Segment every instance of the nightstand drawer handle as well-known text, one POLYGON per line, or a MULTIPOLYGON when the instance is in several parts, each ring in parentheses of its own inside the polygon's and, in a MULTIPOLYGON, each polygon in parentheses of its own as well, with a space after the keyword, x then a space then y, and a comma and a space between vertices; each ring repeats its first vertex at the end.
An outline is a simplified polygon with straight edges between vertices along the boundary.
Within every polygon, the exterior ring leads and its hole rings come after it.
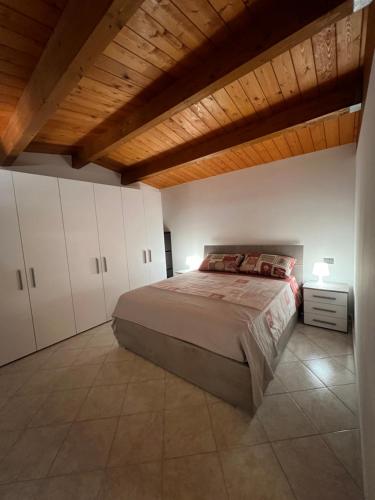
POLYGON ((325 321, 321 320, 313 319, 313 321, 318 323, 325 324, 329 325, 336 326, 336 323, 332 322, 325 321))
POLYGON ((338 311, 323 308, 315 307, 311 308, 318 311, 320 311, 332 313, 336 313, 338 311))
POLYGON ((336 297, 323 296, 317 295, 313 295, 313 297, 318 298, 332 300, 336 300, 336 297))

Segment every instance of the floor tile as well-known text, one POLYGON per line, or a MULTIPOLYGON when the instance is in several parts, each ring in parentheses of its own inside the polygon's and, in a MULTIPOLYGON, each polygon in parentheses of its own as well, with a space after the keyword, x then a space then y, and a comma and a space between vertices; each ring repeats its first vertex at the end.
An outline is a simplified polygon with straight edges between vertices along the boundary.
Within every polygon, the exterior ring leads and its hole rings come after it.
POLYGON ((344 468, 321 438, 317 436, 309 437, 277 442, 273 444, 274 449, 283 469, 287 476, 298 499, 299 500, 357 500, 361 499, 361 495, 360 491, 344 468))
POLYGON ((266 396, 263 401, 256 414, 264 428, 268 437, 271 441, 288 438, 315 434, 316 431, 307 417, 301 411, 288 394, 281 394, 279 395, 266 396))
POLYGON ((57 344, 57 348, 60 350, 71 349, 82 349, 86 347, 90 339, 90 336, 85 334, 86 333, 81 333, 69 338, 64 341, 57 344))
POLYGON ((286 393, 287 391, 285 387, 282 383, 280 379, 279 379, 276 374, 274 377, 269 383, 266 389, 265 394, 266 395, 279 394, 286 393))
POLYGON ((94 384, 95 386, 102 385, 124 384, 130 381, 134 370, 134 363, 131 361, 126 361, 119 363, 104 363, 101 367, 97 376, 94 384))
POLYGON ((268 439, 262 426, 256 416, 251 416, 247 413, 224 402, 219 402, 209 406, 209 411, 211 418, 214 435, 218 449, 222 449, 243 446, 247 446, 267 442, 268 439))
POLYGON ((314 425, 320 433, 325 433, 355 428, 358 427, 358 421, 355 415, 331 392, 325 388, 293 393, 293 397, 297 403, 309 417, 312 421, 314 425))
POLYGON ((353 373, 341 364, 334 358, 325 358, 323 359, 308 360, 304 362, 312 372, 321 380, 327 385, 335 385, 346 384, 355 382, 355 377, 353 373))
POLYGON ((226 486, 231 500, 249 499, 254 500, 295 500, 286 478, 272 450, 271 445, 265 444, 251 447, 225 451, 220 452, 221 459, 223 467, 226 486))
POLYGON ((165 379, 165 370, 150 362, 142 358, 137 357, 134 363, 134 372, 131 381, 134 382, 138 382, 150 380, 155 379, 165 379))
POLYGON ((361 455, 360 430, 349 430, 347 431, 342 431, 323 435, 323 438, 339 460, 344 466, 359 487, 362 488, 362 472, 361 455))
POLYGON ((276 370, 276 374, 288 391, 295 391, 313 388, 322 387, 324 385, 305 365, 300 362, 291 362, 287 363, 279 364, 276 370))
POLYGON ((165 380, 150 380, 145 382, 130 383, 128 386, 122 411, 123 414, 132 414, 145 412, 160 411, 164 409, 165 403, 165 380))
POLYGON ((204 404, 205 400, 204 391, 192 384, 180 378, 175 377, 167 379, 166 385, 165 406, 167 409, 171 409, 184 406, 204 404))
POLYGON ((93 334, 88 343, 87 346, 93 347, 96 346, 111 346, 115 343, 115 338, 113 334, 109 331, 103 330, 105 331, 98 332, 93 334))
POLYGON ((52 392, 57 383, 66 372, 64 368, 58 368, 60 369, 48 370, 40 370, 33 374, 29 379, 26 384, 22 386, 19 390, 17 394, 24 394, 28 395, 37 394, 46 394, 52 392))
POLYGON ((113 362, 132 361, 136 358, 135 354, 124 348, 120 346, 112 346, 107 354, 106 359, 105 357, 105 362, 113 362))
POLYGON ((69 429, 69 425, 58 425, 31 429, 27 429, 21 436, 4 459, 0 464, 0 483, 9 482, 17 480, 24 480, 41 478, 46 476, 53 461, 66 436, 69 429))
POLYGON ((306 360, 326 357, 327 353, 320 347, 303 334, 298 335, 293 335, 289 341, 287 346, 290 351, 292 351, 295 356, 301 360, 306 360))
POLYGON ((88 347, 82 350, 73 363, 74 366, 85 365, 93 365, 102 364, 105 360, 107 356, 110 351, 111 347, 105 346, 98 346, 96 347, 88 347))
POLYGON ((128 465, 120 468, 107 469, 104 490, 103 494, 99 500, 161 500, 161 480, 162 470, 160 462, 152 462, 150 463, 128 465))
POLYGON ((75 472, 82 472, 89 471, 104 467, 106 465, 108 456, 117 424, 117 418, 106 419, 80 422, 75 422, 71 427, 68 435, 63 445, 58 454, 49 474, 54 475, 67 474, 75 472))
POLYGON ((30 396, 26 395, 15 396, 9 399, 8 403, 0 410, 0 431, 10 431, 25 428, 38 410, 45 401, 48 395, 46 394, 31 394, 30 396))
POLYGON ((340 364, 355 374, 356 374, 356 371, 354 357, 353 353, 348 355, 343 355, 334 357, 335 360, 340 364))
POLYGON ((0 461, 4 458, 20 436, 22 432, 22 430, 16 430, 14 431, 0 431, 0 461))
POLYGON ((120 415, 126 391, 126 385, 116 385, 114 386, 100 386, 91 388, 86 399, 83 404, 76 419, 79 420, 98 419, 108 417, 114 417, 120 415))
POLYGON ((358 400, 357 389, 356 384, 347 384, 349 385, 332 386, 328 388, 352 411, 357 414, 358 412, 358 400))
POLYGON ((49 478, 42 481, 38 495, 38 500, 96 500, 101 490, 104 478, 104 472, 98 471, 71 475, 49 478))
POLYGON ((352 354, 353 352, 353 348, 352 335, 341 333, 336 332, 329 330, 317 329, 317 331, 307 331, 306 334, 310 339, 325 351, 331 356, 339 355, 352 354))
POLYGON ((216 448, 212 430, 207 405, 200 405, 198 406, 189 406, 165 411, 165 427, 164 434, 165 456, 169 458, 206 452, 215 451, 216 448))
POLYGON ((283 363, 287 362, 298 361, 298 359, 292 351, 287 346, 284 350, 282 355, 281 356, 279 363, 283 363))
POLYGON ((19 373, 12 373, 4 374, 0 375, 0 395, 1 397, 14 395, 21 387, 23 387, 30 377, 30 372, 21 372, 19 373))
POLYGON ((216 453, 206 453, 208 454, 196 455, 166 460, 164 463, 163 476, 163 500, 227 500, 227 496, 219 459, 216 453))
POLYGON ((109 466, 116 466, 140 463, 148 461, 156 461, 162 459, 162 454, 163 416, 161 412, 150 412, 124 416, 120 417, 118 428, 113 444, 109 461, 109 466))
POLYGON ((46 361, 42 365, 42 369, 48 369, 63 368, 71 366, 75 360, 79 355, 83 351, 80 349, 62 349, 56 351, 49 356, 46 361))
POLYGON ((53 386, 54 390, 66 390, 70 389, 91 387, 92 386, 101 366, 99 365, 85 365, 83 366, 73 366, 63 370, 62 375, 56 382, 53 386))
POLYGON ((68 423, 74 420, 88 393, 88 389, 76 389, 72 390, 54 392, 50 394, 31 420, 28 427, 37 427, 46 425, 68 423))
POLYGON ((40 479, 35 481, 31 481, 21 482, 3 485, 0 485, 0 500, 39 500, 39 492, 41 484, 40 479))

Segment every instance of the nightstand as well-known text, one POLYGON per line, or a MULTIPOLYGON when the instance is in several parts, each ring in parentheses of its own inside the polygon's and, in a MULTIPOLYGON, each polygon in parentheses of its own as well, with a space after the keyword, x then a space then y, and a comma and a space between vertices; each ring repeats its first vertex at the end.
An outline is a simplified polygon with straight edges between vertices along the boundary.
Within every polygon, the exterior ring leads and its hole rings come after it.
POLYGON ((304 323, 310 325, 344 332, 348 332, 348 303, 349 287, 347 284, 325 283, 312 282, 305 282, 303 286, 304 294, 304 323))

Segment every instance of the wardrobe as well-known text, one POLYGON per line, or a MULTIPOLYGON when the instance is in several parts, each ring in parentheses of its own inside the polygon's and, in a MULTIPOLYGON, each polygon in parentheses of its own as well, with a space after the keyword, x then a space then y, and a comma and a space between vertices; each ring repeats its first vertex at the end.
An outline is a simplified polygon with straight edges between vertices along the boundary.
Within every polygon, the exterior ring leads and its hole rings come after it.
POLYGON ((0 365, 4 364, 110 320, 119 296, 127 291, 166 278, 166 271, 164 252, 162 210, 160 191, 141 185, 128 188, 15 172, 0 170, 0 354, 0 365))

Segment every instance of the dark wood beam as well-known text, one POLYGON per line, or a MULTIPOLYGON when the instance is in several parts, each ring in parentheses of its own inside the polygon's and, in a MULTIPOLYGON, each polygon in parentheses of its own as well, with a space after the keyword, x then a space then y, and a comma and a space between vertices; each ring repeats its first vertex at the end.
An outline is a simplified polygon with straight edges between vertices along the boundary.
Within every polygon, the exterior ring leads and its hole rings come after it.
POLYGON ((249 16, 251 24, 235 43, 229 43, 226 48, 218 50, 216 57, 212 57, 201 64, 187 77, 173 83, 142 107, 129 114, 125 122, 111 128, 104 134, 93 141, 88 138, 82 145, 80 152, 73 160, 73 166, 77 168, 106 155, 121 144, 134 138, 172 116, 260 66, 343 18, 353 13, 353 0, 316 0, 312 1, 290 0, 256 0, 250 3, 249 16))
POLYGON ((40 59, 36 66, 1 139, 2 146, 0 150, 0 164, 11 164, 19 153, 23 151, 56 110, 61 102, 77 84, 87 69, 117 34, 140 5, 142 0, 69 0, 53 33, 50 38, 40 59))
POLYGON ((182 165, 188 165, 200 159, 212 157, 229 149, 235 149, 258 142, 262 139, 271 138, 286 130, 305 125, 309 122, 329 115, 347 112, 350 107, 361 103, 362 83, 360 77, 350 81, 315 98, 296 104, 268 117, 224 134, 218 135, 204 142, 184 148, 149 161, 141 162, 123 170, 122 177, 122 184, 126 185, 149 178, 160 173, 165 173, 182 165))

